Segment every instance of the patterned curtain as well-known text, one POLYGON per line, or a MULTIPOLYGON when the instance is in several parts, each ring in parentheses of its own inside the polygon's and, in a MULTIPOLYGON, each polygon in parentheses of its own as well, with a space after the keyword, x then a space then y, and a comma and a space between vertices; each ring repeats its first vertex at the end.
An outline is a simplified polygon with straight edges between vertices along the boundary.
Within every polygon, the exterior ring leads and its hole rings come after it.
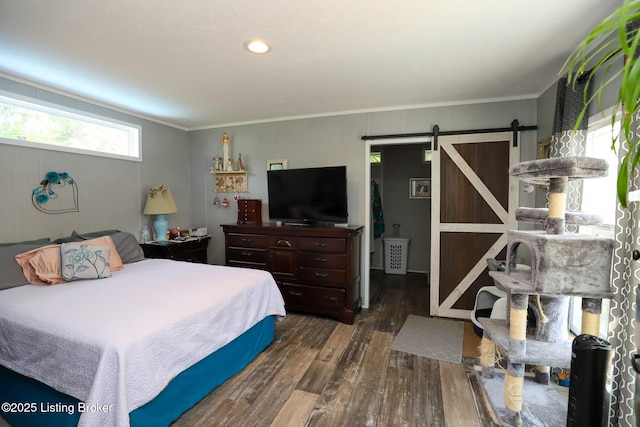
MULTIPOLYGON (((632 252, 640 248, 640 202, 629 202, 627 210, 622 210, 619 204, 616 212, 615 239, 612 280, 612 286, 614 290, 614 297, 611 301, 609 331, 608 341, 612 344, 614 351, 612 362, 612 394, 609 426, 637 426, 640 420, 634 409, 638 389, 637 377, 631 363, 631 357, 637 351, 635 344, 636 295, 640 281, 640 263, 632 260, 632 252)), ((631 124, 632 133, 630 136, 633 141, 640 135, 640 114, 636 113, 631 124)), ((618 154, 619 164, 628 150, 628 146, 623 137, 618 145, 618 154)), ((629 184, 629 191, 638 190, 640 181, 637 171, 634 171, 633 181, 629 184)), ((636 31, 640 26, 640 19, 627 23, 627 32, 636 31)), ((636 52, 636 59, 640 52, 636 52)))
MULTIPOLYGON (((612 362, 612 390, 609 426, 617 427, 619 426, 632 427, 636 426, 636 417, 634 409, 634 400, 636 384, 636 375, 631 365, 631 357, 636 352, 634 328, 636 292, 640 279, 639 262, 631 260, 633 250, 640 249, 640 207, 638 202, 630 202, 627 209, 622 209, 619 204, 616 214, 615 237, 612 282, 614 297, 610 302, 610 318, 608 340, 612 345, 614 352, 612 362)), ((634 117, 633 130, 633 138, 640 134, 640 113, 634 117)), ((619 145, 618 152, 619 161, 629 149, 623 140, 619 145)), ((629 191, 639 189, 637 172, 629 191)), ((611 173, 616 173, 613 167, 611 173)))
MULTIPOLYGON (((586 114, 577 130, 575 130, 577 121, 580 113, 584 107, 584 88, 587 78, 583 79, 582 83, 575 86, 567 86, 567 78, 562 78, 558 82, 552 137, 550 145, 550 157, 558 157, 581 156, 585 154, 587 136, 588 120, 586 114)), ((582 180, 573 180, 568 183, 566 194, 566 210, 571 211, 579 211, 582 203, 582 180)), ((569 224, 566 231, 577 232, 577 227, 569 224)))

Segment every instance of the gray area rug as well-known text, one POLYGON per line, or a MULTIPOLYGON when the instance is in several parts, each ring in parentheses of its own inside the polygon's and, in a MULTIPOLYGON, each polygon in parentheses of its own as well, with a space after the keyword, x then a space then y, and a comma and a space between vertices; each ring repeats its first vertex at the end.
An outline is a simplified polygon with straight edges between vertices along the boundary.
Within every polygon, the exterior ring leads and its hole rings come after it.
POLYGON ((462 361, 462 350, 464 330, 464 322, 455 320, 425 317, 413 315, 409 315, 407 319, 392 343, 391 349, 433 359, 460 364, 462 361))

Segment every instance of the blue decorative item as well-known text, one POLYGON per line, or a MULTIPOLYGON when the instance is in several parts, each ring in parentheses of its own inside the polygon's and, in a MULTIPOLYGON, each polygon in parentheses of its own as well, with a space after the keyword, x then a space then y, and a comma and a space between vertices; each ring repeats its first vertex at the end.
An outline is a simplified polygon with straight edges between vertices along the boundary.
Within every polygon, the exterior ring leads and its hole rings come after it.
POLYGON ((166 235, 168 230, 168 221, 164 214, 158 214, 153 224, 154 228, 156 232, 156 241, 167 241, 166 235))
POLYGON ((79 212, 78 201, 77 185, 71 176, 66 172, 57 173, 52 171, 45 174, 45 179, 40 182, 40 186, 36 188, 32 191, 32 202, 35 208, 45 213, 54 214, 69 212, 79 212), (45 207, 44 204, 54 201, 59 198, 57 205, 45 207), (68 186, 70 188, 63 188, 68 186))
POLYGON ((143 213, 145 215, 157 215, 154 227, 156 234, 156 241, 162 242, 167 240, 166 235, 168 228, 168 222, 165 215, 177 212, 178 210, 171 192, 168 188, 165 188, 161 185, 150 189, 148 195, 143 213))

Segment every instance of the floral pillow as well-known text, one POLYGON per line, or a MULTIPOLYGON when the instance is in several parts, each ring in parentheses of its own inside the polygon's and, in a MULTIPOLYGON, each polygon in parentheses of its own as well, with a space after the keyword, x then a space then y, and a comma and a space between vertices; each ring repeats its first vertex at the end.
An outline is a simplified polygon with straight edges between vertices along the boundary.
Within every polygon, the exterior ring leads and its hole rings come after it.
POLYGON ((76 244, 63 243, 60 248, 61 258, 61 268, 63 278, 69 281, 85 279, 95 279, 111 277, 111 272, 109 260, 110 254, 110 248, 106 246, 95 246, 84 244, 76 244))

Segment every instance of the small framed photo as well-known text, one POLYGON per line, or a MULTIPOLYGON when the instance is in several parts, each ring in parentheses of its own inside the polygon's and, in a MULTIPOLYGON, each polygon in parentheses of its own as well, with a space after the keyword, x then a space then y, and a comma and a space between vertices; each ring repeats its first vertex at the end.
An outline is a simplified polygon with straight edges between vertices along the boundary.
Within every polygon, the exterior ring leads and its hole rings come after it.
POLYGON ((285 159, 277 159, 273 160, 268 160, 267 163, 267 170, 280 170, 287 169, 287 160, 285 159))
POLYGON ((410 178, 410 188, 409 197, 413 199, 425 199, 431 197, 431 179, 427 178, 410 178))

